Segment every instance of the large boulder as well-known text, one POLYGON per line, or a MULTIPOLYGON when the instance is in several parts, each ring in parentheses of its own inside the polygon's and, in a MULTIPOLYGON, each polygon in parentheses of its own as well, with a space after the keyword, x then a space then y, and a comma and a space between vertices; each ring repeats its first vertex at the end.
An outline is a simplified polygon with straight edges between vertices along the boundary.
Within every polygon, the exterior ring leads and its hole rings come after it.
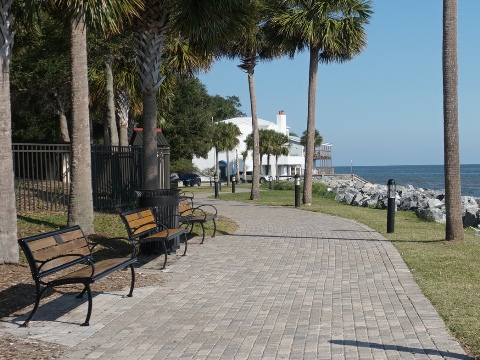
POLYGON ((479 224, 479 217, 480 211, 478 207, 479 206, 472 207, 474 206, 467 208, 466 207, 463 217, 463 226, 466 227, 477 227, 479 224))
POLYGON ((441 223, 445 223, 446 219, 445 211, 440 208, 424 208, 420 209, 417 209, 415 212, 418 218, 422 219, 426 221, 431 221, 441 223))

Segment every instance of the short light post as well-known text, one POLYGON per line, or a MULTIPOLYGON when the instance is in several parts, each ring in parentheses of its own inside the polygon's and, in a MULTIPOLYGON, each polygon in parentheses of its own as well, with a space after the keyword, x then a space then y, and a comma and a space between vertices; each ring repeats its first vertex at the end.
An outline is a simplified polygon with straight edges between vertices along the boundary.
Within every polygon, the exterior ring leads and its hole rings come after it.
POLYGON ((235 193, 236 180, 236 176, 234 174, 232 177, 232 193, 235 193))
POLYGON ((269 190, 273 190, 273 185, 272 181, 273 177, 271 176, 270 175, 269 182, 269 190))
POLYGON ((295 174, 294 178, 295 186, 295 207, 300 207, 300 176, 299 174, 295 174))
POLYGON ((218 176, 215 172, 214 179, 214 188, 215 198, 218 198, 218 190, 219 192, 218 185, 218 176))
POLYGON ((394 231, 395 215, 395 211, 396 189, 396 185, 394 179, 389 179, 387 185, 388 200, 387 211, 387 233, 393 233, 394 231))

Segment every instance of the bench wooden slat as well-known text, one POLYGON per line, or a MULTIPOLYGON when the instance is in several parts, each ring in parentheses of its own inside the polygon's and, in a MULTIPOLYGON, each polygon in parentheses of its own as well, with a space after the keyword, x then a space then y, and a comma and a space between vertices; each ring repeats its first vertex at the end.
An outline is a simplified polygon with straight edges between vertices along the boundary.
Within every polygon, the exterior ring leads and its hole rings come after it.
POLYGON ((90 250, 84 238, 77 238, 72 241, 60 244, 46 248, 34 251, 33 252, 34 257, 36 260, 41 262, 58 256, 68 254, 73 252, 77 254, 88 255, 90 254, 90 250))
POLYGON ((58 243, 56 238, 60 238, 64 242, 68 242, 80 238, 85 238, 81 230, 72 230, 72 231, 65 233, 58 234, 54 236, 49 236, 28 241, 28 245, 31 250, 34 251, 44 248, 57 245, 58 243))
POLYGON ((110 272, 110 270, 128 262, 132 259, 124 256, 124 258, 113 258, 100 261, 94 264, 94 272, 92 276, 92 267, 86 266, 82 268, 65 275, 56 280, 60 282, 67 279, 76 279, 81 278, 88 279, 92 278, 91 282, 95 282, 95 277, 100 276, 106 272, 110 272))
POLYGON ((156 233, 152 235, 144 237, 145 238, 140 239, 140 242, 144 242, 151 241, 155 239, 159 239, 163 238, 167 239, 178 236, 179 235, 184 233, 186 231, 182 228, 172 228, 174 229, 163 230, 156 233))
POLYGON ((66 265, 73 261, 80 259, 78 258, 83 258, 86 260, 87 256, 82 255, 82 256, 75 255, 71 254, 73 255, 69 255, 56 258, 44 263, 44 265, 38 264, 40 267, 41 273, 46 271, 49 270, 66 265))

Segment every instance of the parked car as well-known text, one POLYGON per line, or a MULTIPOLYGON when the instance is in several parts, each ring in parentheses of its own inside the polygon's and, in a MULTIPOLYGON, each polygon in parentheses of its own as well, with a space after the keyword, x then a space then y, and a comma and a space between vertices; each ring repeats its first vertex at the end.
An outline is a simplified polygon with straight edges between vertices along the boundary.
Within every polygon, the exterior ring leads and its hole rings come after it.
MULTIPOLYGON (((259 183, 262 184, 268 181, 270 181, 272 180, 272 176, 260 173, 259 176, 259 183)), ((252 182, 253 172, 251 171, 246 171, 246 181, 251 183, 252 182)), ((243 171, 241 171, 240 174, 240 178, 236 180, 240 183, 243 183, 245 178, 244 179, 243 171)))
POLYGON ((195 185, 200 186, 201 184, 201 179, 199 175, 191 173, 187 174, 184 174, 179 176, 178 181, 182 181, 184 187, 185 186, 193 186, 195 185))

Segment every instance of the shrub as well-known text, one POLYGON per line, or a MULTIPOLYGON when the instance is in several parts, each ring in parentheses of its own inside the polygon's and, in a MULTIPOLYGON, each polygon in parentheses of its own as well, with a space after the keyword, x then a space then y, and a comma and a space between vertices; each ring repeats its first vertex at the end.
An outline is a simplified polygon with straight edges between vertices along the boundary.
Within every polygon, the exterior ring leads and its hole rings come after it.
POLYGON ((288 181, 280 181, 274 183, 274 190, 279 190, 294 191, 295 187, 294 182, 288 181))

